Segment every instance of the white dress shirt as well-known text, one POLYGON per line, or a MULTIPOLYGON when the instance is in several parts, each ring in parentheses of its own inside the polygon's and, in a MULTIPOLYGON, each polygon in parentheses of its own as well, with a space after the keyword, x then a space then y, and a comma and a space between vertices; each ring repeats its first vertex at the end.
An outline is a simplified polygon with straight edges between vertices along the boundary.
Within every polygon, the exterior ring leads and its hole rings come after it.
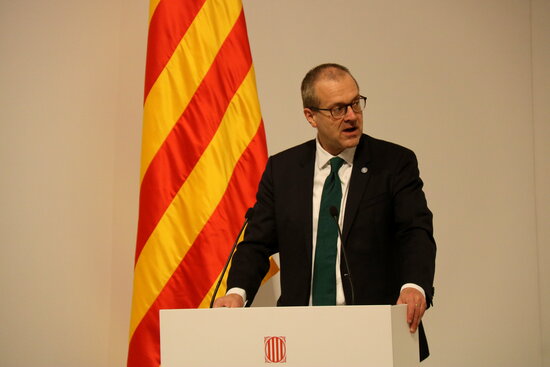
MULTIPOLYGON (((315 254, 316 247, 317 233, 320 205, 324 184, 331 171, 331 167, 329 161, 334 157, 323 148, 317 138, 316 143, 316 150, 314 174, 313 197, 313 215, 312 236, 313 254, 315 254)), ((345 149, 337 156, 345 160, 338 173, 341 182, 342 196, 342 200, 340 206, 338 220, 338 224, 342 229, 345 211, 345 207, 353 163, 353 159, 356 147, 345 149)), ((345 305, 345 300, 342 283, 340 268, 340 255, 341 243, 339 235, 337 240, 336 277, 336 305, 345 305)), ((309 304, 312 305, 312 296, 310 293, 310 299, 309 304)), ((314 262, 315 256, 313 256, 312 263, 314 262)), ((313 280, 313 272, 311 279, 313 280)))

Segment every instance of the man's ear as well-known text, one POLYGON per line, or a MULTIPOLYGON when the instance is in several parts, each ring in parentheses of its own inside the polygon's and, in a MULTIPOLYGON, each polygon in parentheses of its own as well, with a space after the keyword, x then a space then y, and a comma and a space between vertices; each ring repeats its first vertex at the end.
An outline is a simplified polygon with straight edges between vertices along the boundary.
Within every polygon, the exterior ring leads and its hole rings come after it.
POLYGON ((317 127, 317 124, 315 120, 314 119, 314 114, 312 110, 308 108, 304 108, 303 112, 306 119, 311 126, 315 128, 317 127))

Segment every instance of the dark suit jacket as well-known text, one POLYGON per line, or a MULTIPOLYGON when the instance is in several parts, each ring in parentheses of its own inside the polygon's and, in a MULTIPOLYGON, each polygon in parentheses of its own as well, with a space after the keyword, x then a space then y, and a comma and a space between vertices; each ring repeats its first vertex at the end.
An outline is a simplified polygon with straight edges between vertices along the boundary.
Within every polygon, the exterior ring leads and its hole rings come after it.
MULTIPOLYGON (((363 135, 356 150, 348 191, 342 235, 352 277, 356 304, 368 305, 377 304, 395 304, 402 285, 406 283, 415 283, 425 289, 428 306, 432 301, 436 250, 432 227, 432 214, 428 208, 419 175, 417 160, 413 152, 401 146, 363 135)), ((228 279, 228 288, 239 287, 246 290, 250 306, 269 265, 269 255, 280 252, 280 266, 281 295, 277 302, 278 306, 303 306, 309 303, 312 269, 312 196, 316 143, 312 140, 270 157, 260 183, 253 215, 249 222, 243 241, 238 247, 234 256, 228 279)), ((342 261, 341 268, 346 303, 351 304, 350 283, 345 280, 345 267, 342 261)), ((422 326, 419 331, 421 360, 429 354, 422 326)))

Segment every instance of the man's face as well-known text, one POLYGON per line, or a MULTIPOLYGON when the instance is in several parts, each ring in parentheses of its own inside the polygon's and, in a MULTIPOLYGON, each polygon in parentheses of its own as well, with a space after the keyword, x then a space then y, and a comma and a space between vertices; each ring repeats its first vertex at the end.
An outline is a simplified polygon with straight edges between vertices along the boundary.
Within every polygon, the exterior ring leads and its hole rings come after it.
MULTIPOLYGON (((344 116, 337 119, 333 118, 330 111, 316 111, 308 108, 304 108, 304 114, 310 125, 318 130, 318 138, 323 148, 332 155, 337 155, 345 149, 356 146, 359 142, 362 133, 363 125, 363 112, 356 113, 349 106, 344 116)), ((349 104, 359 97, 359 90, 354 80, 348 73, 343 76, 335 80, 327 79, 321 79, 316 82, 315 87, 316 95, 321 103, 317 108, 328 109, 336 106, 349 104)))

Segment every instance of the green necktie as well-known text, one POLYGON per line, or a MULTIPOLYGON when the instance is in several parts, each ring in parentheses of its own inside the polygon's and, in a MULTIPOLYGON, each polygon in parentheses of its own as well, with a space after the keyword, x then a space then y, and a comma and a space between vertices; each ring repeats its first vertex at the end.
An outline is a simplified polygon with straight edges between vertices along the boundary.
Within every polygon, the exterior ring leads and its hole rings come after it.
POLYGON ((325 181, 321 199, 317 230, 317 238, 315 254, 312 293, 312 305, 336 305, 336 262, 337 250, 338 228, 335 220, 331 216, 329 207, 334 206, 339 210, 342 197, 341 183, 338 172, 344 162, 343 158, 335 157, 330 160, 331 172, 325 181))

